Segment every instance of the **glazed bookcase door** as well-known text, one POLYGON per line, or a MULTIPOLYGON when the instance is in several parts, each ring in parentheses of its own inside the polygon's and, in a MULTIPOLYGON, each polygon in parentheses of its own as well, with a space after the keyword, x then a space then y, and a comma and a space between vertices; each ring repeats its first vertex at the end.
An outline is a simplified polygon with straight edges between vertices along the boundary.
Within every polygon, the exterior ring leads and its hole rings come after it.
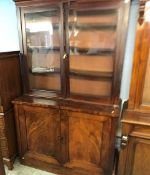
MULTIPOLYGON (((119 5, 114 3, 114 5, 107 3, 102 2, 96 3, 92 2, 91 5, 84 3, 71 3, 69 12, 68 17, 68 38, 69 46, 68 50, 69 54, 69 85, 70 95, 81 96, 96 97, 100 98, 111 99, 114 93, 114 86, 117 88, 115 84, 116 75, 115 70, 117 70, 117 54, 118 46, 119 28, 121 23, 119 21, 121 17, 121 11, 119 5)), ((119 59, 121 60, 121 56, 119 59)))
POLYGON ((23 40, 24 42, 24 52, 26 56, 27 60, 27 68, 29 83, 29 89, 32 90, 36 90, 61 91, 60 66, 60 39, 60 8, 58 7, 46 7, 48 8, 33 9, 35 8, 29 9, 22 9, 23 27, 23 33, 25 33, 23 40))

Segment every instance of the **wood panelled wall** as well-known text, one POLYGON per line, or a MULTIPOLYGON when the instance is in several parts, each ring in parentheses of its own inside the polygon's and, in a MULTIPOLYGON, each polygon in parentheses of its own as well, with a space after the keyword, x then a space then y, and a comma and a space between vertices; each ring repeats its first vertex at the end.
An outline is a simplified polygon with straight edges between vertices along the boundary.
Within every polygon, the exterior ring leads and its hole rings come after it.
POLYGON ((14 51, 16 52, 10 52, 0 53, 0 140, 2 152, 3 159, 4 161, 7 165, 9 169, 13 169, 13 162, 15 158, 17 153, 16 140, 14 117, 13 107, 11 101, 22 94, 21 82, 20 69, 19 52, 14 51))

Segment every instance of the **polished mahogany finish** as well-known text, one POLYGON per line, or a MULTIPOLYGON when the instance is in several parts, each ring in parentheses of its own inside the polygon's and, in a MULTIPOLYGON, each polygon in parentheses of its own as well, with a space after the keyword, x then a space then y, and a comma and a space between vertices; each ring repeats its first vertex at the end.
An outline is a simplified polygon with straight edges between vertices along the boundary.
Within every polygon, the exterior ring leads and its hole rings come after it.
POLYGON ((7 52, 5 53, 0 53, 0 136, 2 153, 4 162, 8 167, 10 169, 14 168, 13 167, 13 163, 17 153, 16 138, 15 126, 14 119, 14 114, 13 107, 11 101, 17 97, 21 95, 21 78, 20 69, 19 52, 7 52))
POLYGON ((53 0, 16 0, 19 25, 21 56, 21 62, 24 96, 20 97, 13 101, 15 110, 15 115, 20 159, 23 164, 32 166, 58 174, 71 175, 111 175, 113 170, 115 135, 118 117, 120 112, 119 103, 119 95, 121 75, 126 37, 129 9, 130 2, 126 3, 120 0, 105 1, 93 0, 75 0, 77 1, 53 0))
POLYGON ((65 174, 70 172, 70 170, 79 174, 89 173, 100 174, 111 174, 113 167, 114 144, 115 130, 119 113, 119 109, 115 106, 113 107, 103 106, 104 110, 100 110, 101 107, 98 108, 98 104, 96 105, 89 104, 85 102, 80 105, 80 101, 78 102, 70 103, 70 105, 66 105, 66 104, 63 100, 59 99, 59 102, 54 99, 46 99, 34 97, 25 96, 15 100, 16 123, 18 136, 19 149, 21 161, 22 163, 46 170, 56 173, 63 173, 65 174), (61 168, 63 164, 63 168, 61 168))
POLYGON ((68 98, 96 101, 107 104, 119 104, 119 96, 121 75, 126 34, 128 21, 129 7, 129 3, 125 3, 122 1, 84 1, 70 1, 66 2, 60 1, 53 1, 16 1, 20 30, 20 38, 22 59, 21 60, 24 90, 25 93, 28 93, 34 89, 41 90, 54 91, 66 98, 68 98), (51 27, 43 29, 37 26, 41 24, 44 26, 50 25, 51 27), (94 31, 96 35, 92 35, 94 31))
MULTIPOLYGON (((150 171, 150 165, 149 167, 150 159, 150 105, 149 101, 150 97, 149 90, 149 73, 150 69, 149 65, 150 55, 150 22, 145 18, 141 24, 141 19, 139 20, 140 24, 137 25, 137 29, 135 49, 134 59, 131 84, 130 95, 127 109, 124 111, 122 121, 123 125, 122 138, 122 144, 121 142, 122 148, 120 154, 119 160, 118 175, 148 175, 150 171)), ((144 3, 142 3, 141 9, 143 9, 144 3)), ((141 1, 144 2, 146 1, 141 1)), ((141 15, 141 10, 140 13, 141 15)))
POLYGON ((141 124, 141 122, 138 123, 136 120, 136 115, 134 116, 135 120, 134 121, 135 123, 133 124, 133 119, 131 123, 128 120, 124 119, 123 122, 123 135, 128 137, 127 145, 122 144, 122 149, 120 154, 119 163, 118 175, 132 175, 130 174, 137 175, 148 175, 150 171, 150 165, 149 167, 150 157, 150 120, 149 122, 149 126, 144 125, 146 124, 141 124))

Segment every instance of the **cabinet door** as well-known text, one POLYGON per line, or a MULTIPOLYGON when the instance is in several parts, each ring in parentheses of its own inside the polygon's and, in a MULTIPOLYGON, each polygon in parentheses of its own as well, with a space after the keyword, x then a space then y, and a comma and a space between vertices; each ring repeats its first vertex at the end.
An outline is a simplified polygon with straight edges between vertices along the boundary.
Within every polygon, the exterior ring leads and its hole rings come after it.
POLYGON ((17 113, 16 119, 17 121, 17 126, 19 129, 18 135, 20 136, 19 139, 20 156, 23 161, 28 161, 31 159, 38 161, 42 161, 48 163, 55 164, 59 164, 60 148, 60 119, 59 110, 51 108, 45 108, 33 106, 19 105, 18 104, 16 113, 17 113))
POLYGON ((61 26, 60 19, 60 7, 54 6, 53 7, 49 6, 51 7, 39 8, 27 8, 21 10, 22 20, 22 28, 24 35, 23 34, 24 53, 27 58, 27 69, 29 80, 29 89, 44 90, 50 90, 61 91, 60 74, 60 38, 60 30, 61 26))
MULTIPOLYGON (((122 166, 125 166, 125 169, 124 172, 119 171, 118 175, 149 175, 150 173, 150 140, 146 139, 143 139, 134 137, 130 137, 129 140, 128 145, 126 149, 127 153, 124 158, 124 160, 126 156, 126 159, 125 164, 122 166)), ((120 171, 122 168, 124 169, 123 167, 120 167, 120 171)))
POLYGON ((112 173, 113 155, 115 135, 115 120, 111 119, 111 117, 101 116, 90 114, 78 112, 68 111, 61 111, 62 123, 62 135, 64 135, 65 140, 63 149, 64 166, 71 169, 79 171, 80 170, 85 171, 87 175, 88 174, 94 173, 95 174, 108 175, 112 173))
POLYGON ((121 61, 121 56, 118 57, 117 53, 119 49, 120 54, 121 52, 120 44, 121 38, 119 32, 121 32, 121 26, 124 20, 122 15, 123 11, 121 8, 124 6, 119 2, 113 2, 113 4, 109 2, 94 2, 96 1, 81 2, 77 2, 71 3, 70 8, 68 20, 68 24, 69 36, 68 35, 69 45, 68 51, 69 53, 69 83, 70 95, 75 96, 85 96, 97 98, 111 98, 114 90, 117 91, 117 85, 115 81, 120 73, 116 74, 116 73, 121 67, 117 68, 121 61))

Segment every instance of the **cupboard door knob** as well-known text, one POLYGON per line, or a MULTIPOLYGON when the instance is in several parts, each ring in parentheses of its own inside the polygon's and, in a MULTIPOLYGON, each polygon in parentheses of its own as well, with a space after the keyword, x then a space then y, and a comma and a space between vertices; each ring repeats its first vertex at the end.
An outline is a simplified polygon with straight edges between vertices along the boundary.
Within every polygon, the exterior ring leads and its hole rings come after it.
POLYGON ((127 146, 128 142, 128 136, 124 136, 123 134, 121 141, 121 147, 124 148, 127 146))
POLYGON ((67 57, 67 53, 65 53, 64 52, 63 59, 66 59, 67 57))
POLYGON ((64 143, 64 138, 62 136, 58 136, 57 139, 59 143, 64 143))

